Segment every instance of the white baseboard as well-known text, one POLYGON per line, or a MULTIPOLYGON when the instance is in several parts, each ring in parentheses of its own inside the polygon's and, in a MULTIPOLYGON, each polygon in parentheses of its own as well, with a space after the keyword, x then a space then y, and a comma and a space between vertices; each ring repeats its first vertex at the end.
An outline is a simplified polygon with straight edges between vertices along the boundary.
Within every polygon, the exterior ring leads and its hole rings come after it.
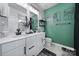
POLYGON ((61 44, 56 43, 52 42, 54 43, 51 43, 57 46, 66 48, 73 51, 76 50, 74 48, 66 46, 61 44))
POLYGON ((76 50, 74 48, 63 45, 56 43, 52 42, 53 43, 51 44, 50 46, 48 42, 48 46, 46 42, 44 49, 45 48, 50 51, 54 53, 58 56, 62 56, 64 54, 62 53, 66 53, 62 50, 62 46, 63 47, 72 51, 76 50))

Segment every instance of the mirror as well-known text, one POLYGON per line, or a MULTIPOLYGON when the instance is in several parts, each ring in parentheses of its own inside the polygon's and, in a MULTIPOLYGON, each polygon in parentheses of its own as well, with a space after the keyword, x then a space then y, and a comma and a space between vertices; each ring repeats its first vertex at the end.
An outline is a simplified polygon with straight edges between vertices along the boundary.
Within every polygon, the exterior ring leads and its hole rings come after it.
POLYGON ((25 30, 26 26, 25 28, 26 22, 26 17, 24 15, 20 14, 18 14, 18 30, 19 28, 21 32, 24 31, 25 31, 25 30))
POLYGON ((34 31, 35 33, 37 31, 38 27, 38 19, 37 15, 32 12, 30 12, 30 29, 34 31))

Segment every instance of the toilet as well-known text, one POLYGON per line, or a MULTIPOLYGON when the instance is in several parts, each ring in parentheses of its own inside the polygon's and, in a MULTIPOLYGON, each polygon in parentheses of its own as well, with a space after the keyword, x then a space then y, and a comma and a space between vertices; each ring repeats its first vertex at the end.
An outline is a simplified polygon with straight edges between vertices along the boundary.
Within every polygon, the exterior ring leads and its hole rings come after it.
POLYGON ((47 47, 51 47, 52 43, 52 39, 47 37, 46 39, 45 37, 45 43, 47 47))

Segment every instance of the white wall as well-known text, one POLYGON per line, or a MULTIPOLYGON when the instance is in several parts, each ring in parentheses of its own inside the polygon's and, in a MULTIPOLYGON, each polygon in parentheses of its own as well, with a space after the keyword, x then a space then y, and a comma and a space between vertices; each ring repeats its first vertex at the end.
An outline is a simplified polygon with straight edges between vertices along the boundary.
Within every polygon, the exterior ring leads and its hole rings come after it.
POLYGON ((0 5, 1 15, 6 16, 8 16, 8 6, 7 8, 8 4, 6 3, 0 3, 0 5))
MULTIPOLYGON (((0 12, 1 10, 0 14, 3 16, 6 16, 8 19, 9 13, 8 8, 8 4, 6 3, 0 3, 0 12)), ((0 31, 3 31, 4 35, 1 36, 7 36, 8 29, 7 24, 7 22, 5 27, 5 29, 3 25, 0 27, 4 28, 0 31)), ((7 19, 6 18, 6 20, 7 20, 7 19)))

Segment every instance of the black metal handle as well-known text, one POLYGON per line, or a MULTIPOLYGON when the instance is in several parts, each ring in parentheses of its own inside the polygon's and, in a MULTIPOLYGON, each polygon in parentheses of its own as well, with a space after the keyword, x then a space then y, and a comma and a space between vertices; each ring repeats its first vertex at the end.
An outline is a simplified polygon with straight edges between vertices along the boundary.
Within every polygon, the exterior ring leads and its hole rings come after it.
POLYGON ((36 46, 31 46, 29 49, 29 50, 35 47, 36 46))
POLYGON ((26 54, 26 47, 24 47, 24 54, 26 54))

